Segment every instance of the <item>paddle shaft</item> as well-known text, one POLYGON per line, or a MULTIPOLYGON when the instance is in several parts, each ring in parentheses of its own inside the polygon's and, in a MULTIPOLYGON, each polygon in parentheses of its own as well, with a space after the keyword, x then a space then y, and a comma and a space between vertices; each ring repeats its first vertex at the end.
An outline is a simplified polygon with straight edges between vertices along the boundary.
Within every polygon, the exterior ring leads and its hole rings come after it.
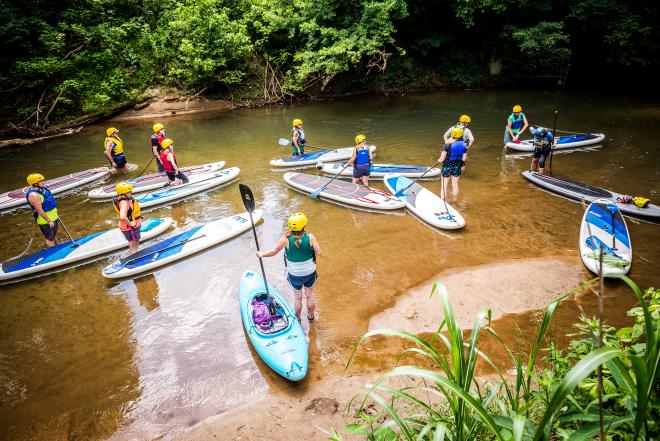
MULTIPOLYGON (((291 141, 284 138, 280 138, 278 144, 284 146, 291 146, 291 141)), ((320 150, 330 150, 322 147, 307 145, 306 145, 302 148, 308 148, 320 150)))
POLYGON ((200 238, 205 237, 205 235, 201 235, 196 237, 183 240, 164 248, 156 250, 152 252, 140 255, 136 257, 134 256, 130 256, 126 258, 121 260, 122 263, 122 267, 130 263, 138 260, 145 257, 151 256, 158 253, 174 248, 178 246, 186 243, 191 242, 200 238))
POLYGON ((550 160, 549 169, 551 175, 552 173, 552 163, 554 147, 554 139, 556 135, 556 132, 555 134, 557 120, 558 112, 556 109, 554 112, 553 131, 552 130, 553 140, 551 144, 550 160))
POLYGON ((352 162, 347 162, 341 170, 334 176, 324 185, 320 188, 316 190, 315 190, 309 195, 313 198, 317 198, 320 193, 323 190, 342 173, 351 163, 352 162))
MULTIPOLYGON (((416 183, 421 179, 431 170, 436 167, 439 163, 439 161, 438 161, 433 165, 425 172, 419 177, 411 182, 411 184, 400 190, 395 193, 394 196, 397 196, 401 194, 406 190, 416 183)), ((442 180, 442 175, 441 178, 442 180)))
POLYGON ((148 168, 153 161, 155 157, 156 156, 152 156, 151 160, 148 163, 142 171, 134 178, 131 179, 136 179, 140 177, 148 168))
POLYGON ((615 223, 614 212, 611 212, 611 220, 612 236, 613 240, 612 249, 615 250, 616 250, 616 236, 615 223))
POLYGON ((60 223, 65 231, 67 235, 73 244, 74 247, 78 247, 79 246, 72 237, 70 233, 65 225, 62 221, 61 217, 58 216, 58 219, 60 223))

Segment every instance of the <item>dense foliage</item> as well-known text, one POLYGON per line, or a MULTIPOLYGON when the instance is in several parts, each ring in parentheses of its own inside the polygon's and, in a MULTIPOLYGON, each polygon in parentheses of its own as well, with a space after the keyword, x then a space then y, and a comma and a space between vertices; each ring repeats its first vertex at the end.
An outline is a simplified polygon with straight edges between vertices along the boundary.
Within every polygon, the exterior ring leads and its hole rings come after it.
MULTIPOLYGON (((372 440, 465 441, 477 439, 507 441, 576 440, 603 439, 619 441, 659 439, 660 433, 658 397, 660 393, 660 289, 649 288, 644 293, 626 276, 616 275, 632 289, 641 305, 627 312, 635 321, 633 326, 619 329, 600 324, 597 318, 584 317, 576 326, 578 333, 566 352, 551 345, 543 366, 537 362, 546 332, 560 300, 553 302, 548 308, 539 326, 539 334, 528 354, 513 352, 490 326, 490 312, 479 314, 468 336, 458 325, 446 291, 441 287, 444 318, 437 333, 429 340, 401 331, 375 330, 364 334, 355 349, 365 340, 375 335, 398 336, 415 344, 404 353, 416 355, 419 365, 398 366, 369 387, 358 414, 360 422, 346 426, 344 431, 372 440), (482 333, 494 335, 510 358, 514 376, 504 374, 479 347, 482 333), (475 378, 477 361, 488 363, 496 372, 499 382, 475 378), (405 376, 411 385, 403 388, 390 386, 388 379, 405 376), (369 398, 383 410, 375 415, 365 404, 369 398)), ((331 439, 340 441, 344 436, 334 429, 331 439)))
POLYGON ((293 95, 418 85, 474 86, 484 81, 517 84, 537 76, 563 76, 570 61, 575 78, 591 75, 593 71, 631 73, 642 67, 656 72, 660 58, 658 3, 629 0, 568 0, 560 3, 547 0, 183 0, 34 0, 30 1, 0 0, 4 14, 0 18, 1 59, 0 82, 4 112, 9 119, 24 118, 38 126, 65 116, 92 112, 139 96, 152 86, 170 86, 184 92, 207 92, 229 97, 259 97, 272 102, 293 95))

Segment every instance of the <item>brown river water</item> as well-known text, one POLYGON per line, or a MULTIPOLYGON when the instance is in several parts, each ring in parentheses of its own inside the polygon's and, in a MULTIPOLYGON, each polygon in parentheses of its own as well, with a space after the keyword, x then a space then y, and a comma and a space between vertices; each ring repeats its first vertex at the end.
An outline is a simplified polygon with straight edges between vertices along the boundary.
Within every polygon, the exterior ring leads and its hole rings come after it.
MULTIPOLYGON (((324 253, 319 262, 317 322, 312 329, 308 380, 297 387, 312 388, 315 380, 340 371, 358 336, 366 330, 371 316, 394 303, 396 296, 449 268, 496 262, 503 259, 577 255, 577 241, 583 206, 537 189, 520 175, 531 159, 506 156, 502 149, 503 126, 513 104, 521 103, 531 123, 552 125, 554 93, 474 91, 428 93, 397 98, 361 97, 348 100, 237 111, 213 117, 162 120, 176 144, 180 164, 190 165, 220 160, 241 168, 240 182, 250 185, 265 216, 257 229, 261 246, 272 247, 281 235, 288 215, 300 210, 310 218, 308 230, 316 234, 324 253), (466 219, 466 229, 456 232, 435 231, 404 211, 388 215, 363 212, 319 201, 285 187, 281 170, 272 170, 267 161, 290 152, 276 142, 289 134, 291 119, 301 117, 311 145, 348 147, 357 133, 364 133, 377 148, 377 162, 432 165, 438 157, 441 135, 463 113, 471 114, 476 142, 470 153, 467 173, 461 180, 461 200, 455 205, 466 219)), ((237 301, 239 276, 246 269, 259 270, 252 233, 246 234, 136 280, 110 281, 100 275, 101 268, 124 253, 116 253, 88 265, 13 285, 0 286, 0 439, 64 439, 149 438, 177 431, 210 416, 222 413, 274 391, 286 391, 289 386, 260 363, 243 332, 237 301)), ((553 173, 627 194, 647 196, 660 203, 660 103, 651 99, 568 93, 562 100, 558 129, 603 132, 608 136, 600 147, 554 156, 553 173)), ((0 151, 0 189, 4 191, 23 186, 26 174, 36 170, 51 178, 103 164, 102 146, 104 126, 76 135, 22 148, 0 151)), ((148 213, 174 217, 177 230, 244 211, 236 182, 148 213)), ((117 220, 109 203, 92 203, 85 194, 94 184, 59 198, 61 215, 70 231, 83 235, 111 227, 117 220)), ((636 258, 630 275, 643 288, 660 283, 660 226, 628 219, 636 258)), ((0 260, 21 254, 31 240, 30 251, 37 251, 43 243, 27 209, 0 215, 0 260)), ((136 176, 149 159, 148 139, 152 120, 118 123, 129 160, 140 167, 127 175, 136 176)), ((611 281, 606 316, 613 323, 625 323, 624 311, 634 303, 630 293, 611 281)), ((269 282, 291 300, 281 255, 265 261, 269 282)), ((568 301, 556 318, 559 327, 569 328, 580 314, 576 305, 568 301)), ((524 317, 502 319, 501 328, 530 321, 524 317)), ((439 180, 424 184, 438 193, 439 180)))

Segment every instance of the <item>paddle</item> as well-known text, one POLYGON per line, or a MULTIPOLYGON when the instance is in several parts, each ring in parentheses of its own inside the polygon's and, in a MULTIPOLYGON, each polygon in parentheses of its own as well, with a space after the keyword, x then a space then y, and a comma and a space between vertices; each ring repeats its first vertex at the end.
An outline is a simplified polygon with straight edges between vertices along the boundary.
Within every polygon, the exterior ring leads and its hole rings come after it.
POLYGON ((412 181, 409 185, 402 189, 398 191, 394 194, 395 197, 399 197, 406 190, 416 183, 421 179, 431 170, 436 167, 439 163, 439 161, 436 162, 436 163, 432 165, 429 169, 416 179, 412 181))
POLYGON ((348 162, 347 162, 341 170, 329 180, 326 184, 319 188, 311 192, 310 196, 315 199, 319 196, 320 192, 324 189, 335 179, 352 163, 348 162))
MULTIPOLYGON (((255 203, 253 194, 250 188, 244 184, 239 184, 239 188, 244 207, 249 215, 257 250, 260 251, 257 234, 252 215, 255 208, 255 203)), ((259 257, 259 261, 266 291, 267 296, 269 300, 269 311, 271 315, 276 315, 275 301, 270 294, 267 281, 264 267, 262 257, 259 257)))
POLYGON ((618 210, 619 209, 615 206, 611 206, 609 203, 607 206, 607 210, 610 212, 611 216, 612 239, 612 250, 616 250, 616 240, 615 219, 615 214, 618 210))
POLYGON ((131 179, 136 179, 140 177, 148 168, 153 161, 155 157, 156 156, 152 156, 151 160, 148 163, 142 171, 135 177, 131 179))
POLYGON ((113 266, 111 273, 114 273, 124 268, 126 265, 143 258, 154 255, 159 253, 176 247, 181 245, 207 236, 201 235, 199 236, 179 241, 169 246, 157 249, 153 251, 149 251, 149 248, 130 255, 126 257, 119 260, 119 265, 113 266))
POLYGON ((67 235, 71 241, 73 245, 74 249, 75 248, 79 246, 79 244, 75 242, 65 225, 62 221, 61 217, 58 217, 58 219, 60 223, 64 229, 67 235))
POLYGON ((554 112, 553 132, 552 130, 552 132, 553 140, 551 144, 550 162, 549 167, 550 174, 552 174, 552 162, 554 147, 554 139, 556 135, 556 132, 555 134, 557 120, 558 112, 556 109, 554 112))
MULTIPOLYGON (((291 145, 291 141, 284 138, 279 138, 279 142, 278 140, 279 145, 285 146, 289 146, 291 145)), ((321 147, 306 145, 305 144, 304 148, 308 148, 320 150, 330 150, 322 147, 321 147)))

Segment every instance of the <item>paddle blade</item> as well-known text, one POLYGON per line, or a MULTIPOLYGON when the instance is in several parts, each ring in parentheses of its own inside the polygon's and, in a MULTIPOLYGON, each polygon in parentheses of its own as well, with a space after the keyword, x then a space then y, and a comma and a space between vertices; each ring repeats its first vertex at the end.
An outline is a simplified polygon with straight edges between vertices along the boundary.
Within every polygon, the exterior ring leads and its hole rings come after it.
POLYGON ((319 188, 311 192, 310 196, 315 199, 318 198, 319 195, 322 189, 323 188, 319 188))
POLYGON ((279 138, 278 144, 285 146, 286 145, 290 145, 291 143, 291 141, 284 138, 279 138))
POLYGON ((247 211, 251 213, 254 211, 255 207, 254 197, 252 191, 247 185, 243 184, 239 184, 239 188, 244 206, 247 211))

